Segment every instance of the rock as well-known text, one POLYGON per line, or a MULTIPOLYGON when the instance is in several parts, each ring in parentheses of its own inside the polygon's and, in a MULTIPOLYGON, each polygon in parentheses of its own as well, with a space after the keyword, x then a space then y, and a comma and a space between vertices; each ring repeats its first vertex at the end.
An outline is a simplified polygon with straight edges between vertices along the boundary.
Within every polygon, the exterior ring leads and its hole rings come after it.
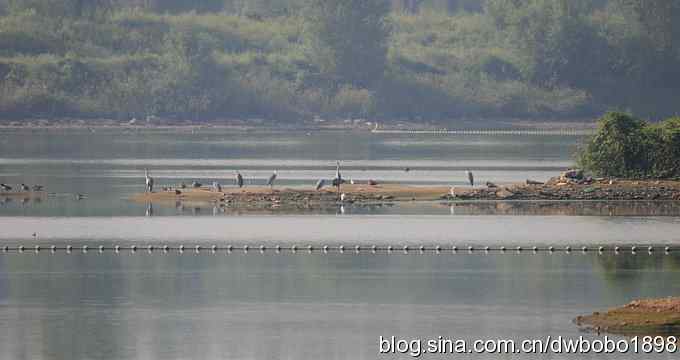
POLYGON ((563 172, 560 176, 561 179, 566 180, 581 180, 585 177, 584 176, 583 170, 577 169, 570 169, 570 170, 563 172))
POLYGON ((544 183, 542 182, 529 179, 527 179, 526 182, 527 185, 544 185, 544 183))

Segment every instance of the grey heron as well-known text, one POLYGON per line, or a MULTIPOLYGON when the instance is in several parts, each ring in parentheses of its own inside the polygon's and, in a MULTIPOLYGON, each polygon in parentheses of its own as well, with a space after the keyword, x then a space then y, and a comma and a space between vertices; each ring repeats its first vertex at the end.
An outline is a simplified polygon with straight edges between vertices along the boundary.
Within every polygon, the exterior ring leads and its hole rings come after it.
POLYGON ((474 187, 474 177, 473 173, 469 170, 465 170, 467 171, 465 172, 467 176, 470 186, 474 187))
POLYGON ((498 187, 495 183, 488 181, 487 180, 486 185, 489 188, 496 188, 498 187))
POLYGON ((29 186, 23 183, 20 185, 21 191, 30 191, 30 190, 29 186))
POLYGON ((244 180, 242 175, 237 170, 236 177, 236 182, 239 188, 242 188, 244 184, 244 180))
POLYGON ((181 182, 180 187, 182 189, 186 189, 187 187, 187 185, 183 182, 181 182))
POLYGON ((336 162, 336 175, 334 179, 333 180, 333 184, 336 188, 338 196, 338 201, 340 198, 340 189, 341 185, 344 181, 341 174, 340 167, 340 162, 338 159, 336 162))
POLYGON ((154 180, 149 174, 148 169, 145 168, 145 180, 146 188, 145 192, 153 192, 154 180))
POLYGON ((192 187, 195 188, 199 188, 203 185, 201 183, 194 181, 192 183, 192 187))
POLYGON ((275 180, 277 179, 277 170, 274 171, 274 172, 269 178, 267 182, 267 186, 271 186, 269 187, 273 188, 275 180))
POLYGON ((315 190, 317 191, 321 190, 325 185, 325 179, 321 179, 316 183, 315 190))
POLYGON ((9 185, 3 183, 1 184, 0 185, 0 189, 1 187, 3 191, 7 191, 8 192, 12 190, 13 188, 9 185))

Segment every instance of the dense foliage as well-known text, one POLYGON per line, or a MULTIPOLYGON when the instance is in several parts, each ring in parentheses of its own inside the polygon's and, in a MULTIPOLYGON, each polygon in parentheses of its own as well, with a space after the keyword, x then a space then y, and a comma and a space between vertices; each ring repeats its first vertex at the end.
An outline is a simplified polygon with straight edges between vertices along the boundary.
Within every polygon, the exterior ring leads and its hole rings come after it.
POLYGON ((155 0, 0 0, 0 110, 3 118, 76 116, 125 118, 152 116, 198 119, 263 117, 282 121, 314 117, 375 117, 387 119, 451 119, 463 117, 583 117, 614 107, 654 119, 675 112, 680 81, 680 50, 677 44, 680 5, 674 0, 155 0))
POLYGON ((658 124, 652 124, 637 119, 627 114, 611 112, 600 119, 597 133, 584 145, 579 154, 579 163, 586 169, 600 176, 635 178, 669 178, 680 177, 680 117, 670 118, 658 124))

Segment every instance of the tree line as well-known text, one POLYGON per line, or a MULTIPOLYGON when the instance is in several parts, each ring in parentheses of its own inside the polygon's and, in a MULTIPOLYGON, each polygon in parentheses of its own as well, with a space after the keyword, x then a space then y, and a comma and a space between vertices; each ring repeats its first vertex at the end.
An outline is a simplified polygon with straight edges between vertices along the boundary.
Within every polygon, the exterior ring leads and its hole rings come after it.
POLYGON ((680 3, 670 0, 194 0, 0 0, 0 110, 8 117, 55 116, 112 117, 121 118, 151 116, 203 119, 233 117, 261 117, 285 121, 317 116, 351 118, 362 117, 419 120, 448 120, 463 117, 510 117, 563 118, 591 116, 608 109, 626 110, 653 119, 675 113, 680 72, 679 31, 680 3))

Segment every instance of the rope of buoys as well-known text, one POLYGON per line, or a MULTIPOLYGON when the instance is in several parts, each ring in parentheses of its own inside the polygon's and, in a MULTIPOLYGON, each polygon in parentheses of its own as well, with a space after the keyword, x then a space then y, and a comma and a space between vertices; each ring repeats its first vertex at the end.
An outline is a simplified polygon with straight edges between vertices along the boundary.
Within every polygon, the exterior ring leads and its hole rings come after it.
MULTIPOLYGON (((422 245, 415 247, 408 245, 397 246, 391 245, 383 246, 371 245, 367 247, 372 254, 384 252, 391 254, 397 248, 401 249, 403 253, 408 254, 417 248, 417 252, 422 254, 430 252, 436 254, 441 254, 445 251, 449 251, 453 254, 458 254, 459 247, 455 245, 450 246, 434 245, 430 246, 422 245)), ((600 246, 583 246, 579 247, 582 253, 594 252, 600 254, 608 253, 619 254, 624 252, 624 248, 620 245, 608 246, 598 245, 600 246)), ((31 253, 40 254, 43 247, 38 244, 29 246, 23 245, 4 245, 1 249, 3 254, 20 253, 25 253, 27 249, 34 249, 31 253)), ((343 245, 334 246, 328 245, 316 246, 312 244, 304 246, 308 253, 315 253, 317 249, 326 254, 334 252, 345 255, 347 247, 343 245)), ((139 247, 134 245, 120 245, 108 246, 100 245, 96 247, 97 253, 101 254, 112 250, 116 255, 123 251, 128 251, 135 254, 139 247)), ((557 247, 553 246, 534 246, 530 247, 532 253, 554 253, 561 252, 567 254, 572 253, 572 246, 557 247)), ((173 250, 177 250, 181 255, 187 247, 183 244, 173 246, 165 245, 161 246, 150 244, 143 247, 147 254, 153 254, 156 249, 161 249, 166 254, 173 250)), ((497 252, 501 254, 506 254, 508 249, 506 246, 474 246, 470 245, 465 247, 470 255, 482 249, 484 253, 497 252)), ((680 251, 680 245, 672 246, 647 245, 644 249, 650 254, 661 252, 667 254, 680 251)), ((277 255, 287 251, 297 253, 299 245, 277 245, 272 247, 277 255)), ((55 254, 62 250, 69 254, 73 252, 74 246, 69 244, 60 246, 54 245, 49 246, 49 253, 55 254)), ((230 253, 235 249, 233 245, 220 246, 211 244, 209 253, 215 254, 222 250, 230 253)), ((79 245, 80 253, 85 254, 89 253, 90 245, 79 245)), ((260 244, 257 248, 259 254, 266 254, 268 247, 260 244)), ((197 244, 191 246, 196 254, 202 253, 203 247, 197 244)), ((364 248, 360 245, 353 245, 354 254, 360 254, 364 248)), ((629 254, 636 254, 640 248, 632 244, 629 248, 629 254)), ((251 246, 246 244, 241 248, 247 255, 251 246)), ((516 253, 521 253, 526 249, 521 246, 515 246, 516 253)))

